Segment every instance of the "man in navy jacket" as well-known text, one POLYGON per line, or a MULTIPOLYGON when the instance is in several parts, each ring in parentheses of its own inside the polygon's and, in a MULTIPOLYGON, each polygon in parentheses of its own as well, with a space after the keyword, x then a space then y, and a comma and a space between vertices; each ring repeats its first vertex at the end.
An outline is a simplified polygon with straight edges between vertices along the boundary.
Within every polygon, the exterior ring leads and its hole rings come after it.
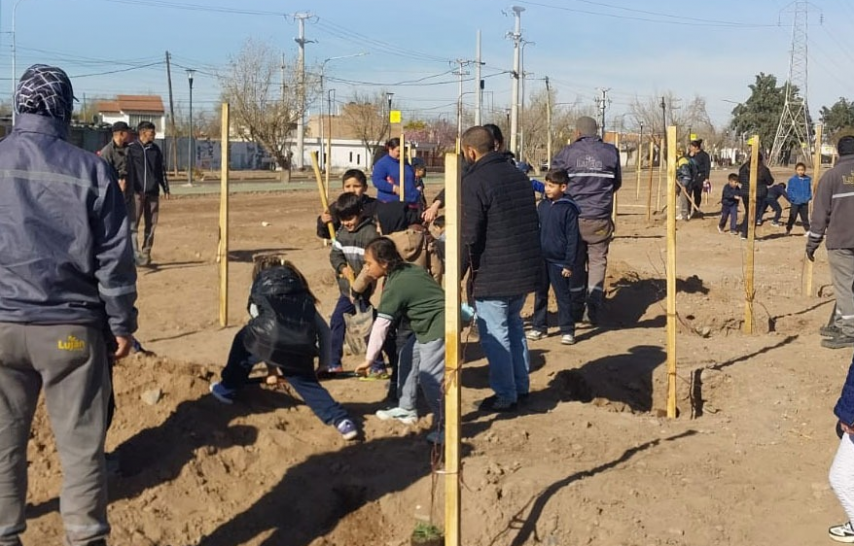
POLYGON ((581 242, 576 263, 571 280, 573 315, 576 321, 581 320, 586 311, 587 320, 594 325, 598 324, 599 312, 604 302, 604 285, 608 252, 614 229, 611 217, 613 206, 614 193, 621 187, 621 170, 619 153, 615 146, 603 142, 598 134, 598 125, 593 118, 582 116, 576 121, 575 140, 559 152, 552 162, 552 168, 566 170, 569 177, 568 194, 580 208, 579 223, 581 242))

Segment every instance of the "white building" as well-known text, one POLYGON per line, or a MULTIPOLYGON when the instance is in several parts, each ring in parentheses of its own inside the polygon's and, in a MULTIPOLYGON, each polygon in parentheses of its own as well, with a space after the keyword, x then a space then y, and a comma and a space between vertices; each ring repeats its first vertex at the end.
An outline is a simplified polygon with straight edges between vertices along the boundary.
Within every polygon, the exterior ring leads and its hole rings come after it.
POLYGON ((166 119, 164 105, 161 97, 156 95, 117 95, 116 99, 97 102, 97 109, 101 123, 112 124, 119 121, 125 121, 133 131, 141 121, 148 121, 154 123, 156 130, 156 138, 160 139, 165 137, 166 119))

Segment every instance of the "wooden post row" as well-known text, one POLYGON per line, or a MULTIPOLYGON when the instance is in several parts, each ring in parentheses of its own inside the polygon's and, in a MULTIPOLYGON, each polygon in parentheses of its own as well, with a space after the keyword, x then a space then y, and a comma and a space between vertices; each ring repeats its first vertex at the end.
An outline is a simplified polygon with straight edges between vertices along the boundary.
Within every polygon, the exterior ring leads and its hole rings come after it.
POLYGON ((677 418, 677 398, 676 393, 677 381, 676 343, 677 333, 676 297, 677 278, 676 273, 676 216, 677 212, 676 201, 676 168, 677 130, 676 126, 669 126, 667 132, 667 152, 668 156, 667 167, 667 252, 666 275, 666 294, 667 300, 666 309, 667 345, 666 351, 668 380, 667 403, 667 418, 677 418))
POLYGON ((229 254, 228 235, 229 213, 228 209, 229 201, 229 166, 230 162, 229 137, 229 125, 230 109, 228 103, 222 103, 221 128, 221 189, 220 200, 219 233, 220 239, 218 247, 219 279, 219 323, 222 328, 228 325, 228 290, 229 254))
MULTIPOLYGON (((814 172, 811 187, 812 195, 815 195, 821 174, 821 145, 823 129, 823 124, 816 124, 815 133, 814 172)), ((802 288, 804 296, 813 297, 813 262, 808 259, 804 253, 803 259, 802 278, 802 288)), ((808 206, 810 218, 812 215, 812 210, 813 202, 811 199, 808 206)))
POLYGON ((461 321, 460 311, 461 301, 461 259, 460 236, 461 202, 460 198, 462 165, 460 154, 446 153, 445 158, 445 208, 446 252, 445 274, 448 281, 445 287, 445 396, 444 404, 445 426, 445 546, 461 546, 461 505, 460 460, 461 396, 460 335, 461 321))
MULTIPOLYGON (((658 183, 657 188, 658 190, 656 198, 656 211, 661 211, 661 199, 662 185, 665 166, 665 149, 667 146, 665 138, 667 137, 664 135, 662 140, 662 144, 659 155, 660 163, 658 173, 658 183)), ((672 145, 676 146, 676 143, 672 143, 672 145)))
POLYGON ((753 135, 752 140, 749 186, 749 205, 746 209, 747 213, 744 220, 747 224, 747 256, 745 262, 745 278, 744 282, 745 298, 745 306, 744 333, 753 334, 753 325, 754 319, 753 304, 755 293, 754 286, 755 252, 756 209, 757 205, 756 200, 760 143, 758 135, 753 135))

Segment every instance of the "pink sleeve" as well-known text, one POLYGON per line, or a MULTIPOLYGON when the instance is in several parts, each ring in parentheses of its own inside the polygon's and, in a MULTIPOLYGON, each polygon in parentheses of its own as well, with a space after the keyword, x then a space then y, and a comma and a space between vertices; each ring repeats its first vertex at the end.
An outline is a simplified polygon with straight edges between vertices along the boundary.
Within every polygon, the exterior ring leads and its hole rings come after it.
POLYGON ((378 357, 380 353, 388 332, 392 322, 388 318, 379 317, 375 319, 370 335, 367 347, 366 356, 366 361, 375 361, 378 357))

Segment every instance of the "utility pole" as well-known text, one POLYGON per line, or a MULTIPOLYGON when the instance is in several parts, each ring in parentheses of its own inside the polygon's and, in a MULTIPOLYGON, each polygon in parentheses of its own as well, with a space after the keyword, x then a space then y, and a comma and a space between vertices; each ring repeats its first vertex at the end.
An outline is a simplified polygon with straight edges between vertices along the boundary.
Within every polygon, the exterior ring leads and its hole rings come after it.
POLYGON ((470 60, 456 59, 455 63, 459 65, 458 70, 453 74, 459 76, 459 88, 457 106, 457 140, 461 139, 462 131, 463 95, 463 76, 469 74, 469 72, 464 71, 464 67, 472 63, 470 60))
POLYGON ((299 45, 298 66, 298 89, 297 93, 298 109, 297 132, 297 167, 302 170, 305 166, 304 155, 305 113, 306 107, 305 100, 306 96, 305 87, 305 45, 308 43, 315 43, 315 40, 307 40, 305 37, 305 20, 315 18, 311 13, 307 12, 294 13, 293 18, 298 21, 299 32, 299 36, 293 40, 299 45))
POLYGON ((517 5, 510 8, 514 12, 515 22, 514 32, 509 33, 505 36, 514 40, 514 53, 512 77, 510 124, 510 147, 509 151, 518 156, 518 147, 517 143, 519 116, 520 85, 521 69, 521 44, 522 40, 521 23, 521 14, 526 9, 517 5))
POLYGON ((171 56, 169 51, 166 51, 167 78, 169 93, 170 119, 170 135, 172 138, 171 148, 172 156, 173 176, 177 177, 178 168, 177 151, 177 138, 175 118, 173 92, 171 73, 171 56))
POLYGON ((606 110, 611 101, 607 98, 607 93, 611 88, 599 88, 601 95, 597 100, 597 104, 600 114, 600 135, 604 140, 606 129, 605 131, 606 117, 606 110))
POLYGON ((526 45, 536 45, 534 42, 523 40, 521 46, 520 62, 521 72, 520 95, 518 112, 518 116, 520 120, 518 124, 519 130, 518 144, 519 148, 519 153, 517 159, 524 162, 525 144, 525 133, 523 125, 525 118, 524 114, 526 98, 526 80, 529 75, 533 75, 525 71, 524 54, 526 45))
POLYGON ((477 127, 482 124, 482 105, 483 81, 481 75, 481 66, 483 65, 481 53, 481 31, 478 29, 476 40, 475 83, 475 110, 474 123, 477 127))
POLYGON ((666 148, 666 134, 667 130, 666 109, 666 105, 665 98, 663 95, 661 98, 660 106, 662 110, 663 121, 662 142, 662 146, 660 150, 660 165, 664 165, 663 164, 664 153, 666 148))
POLYGON ((549 77, 545 76, 544 80, 547 94, 546 110, 547 134, 546 150, 547 156, 547 166, 549 170, 551 168, 552 152, 552 99, 550 89, 550 84, 549 77))

